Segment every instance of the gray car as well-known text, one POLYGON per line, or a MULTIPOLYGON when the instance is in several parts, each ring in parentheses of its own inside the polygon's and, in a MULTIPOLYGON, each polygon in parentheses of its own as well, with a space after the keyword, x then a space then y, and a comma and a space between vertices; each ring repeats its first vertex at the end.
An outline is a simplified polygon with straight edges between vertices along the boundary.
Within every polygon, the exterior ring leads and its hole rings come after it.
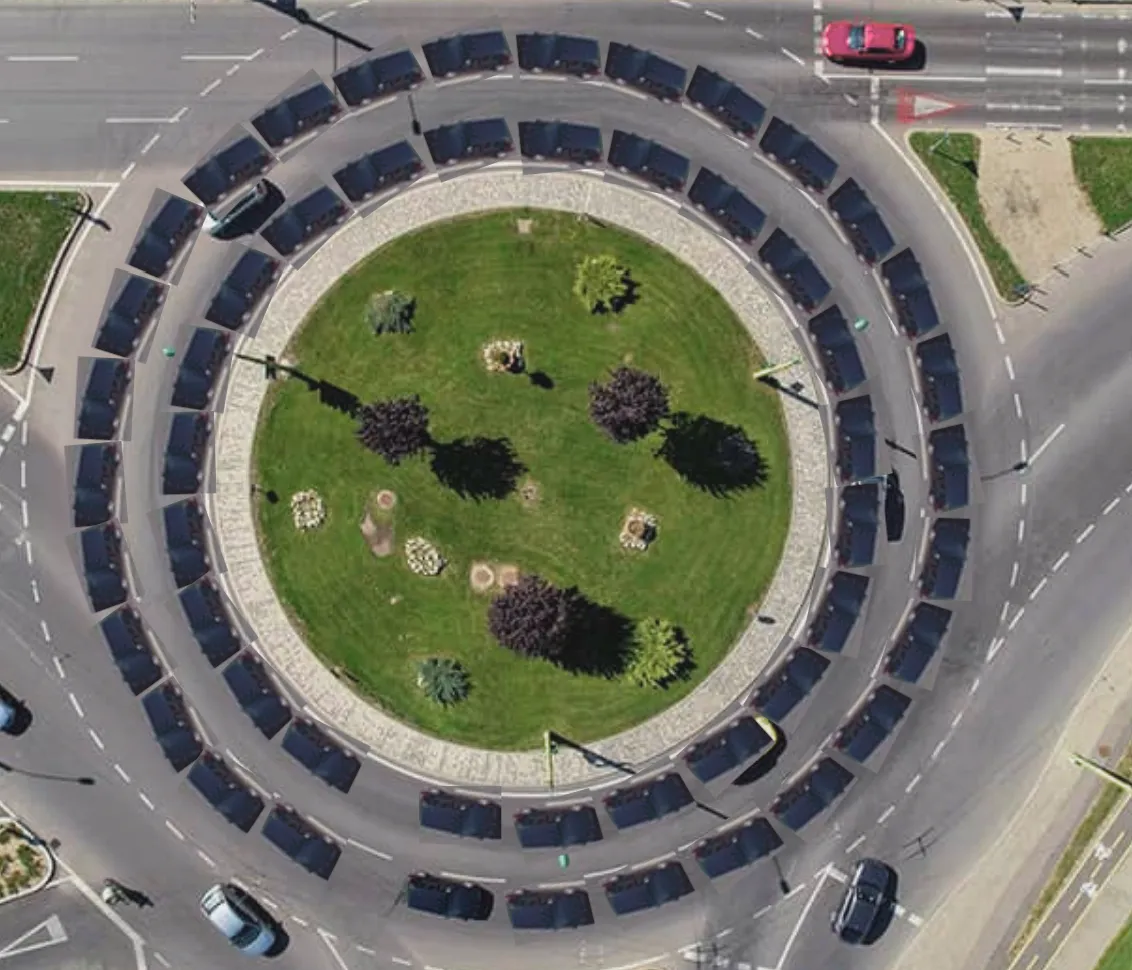
POLYGON ((201 899, 200 906, 203 915, 232 945, 247 955, 256 956, 266 954, 276 943, 276 932, 251 896, 241 888, 232 884, 219 884, 208 889, 201 899))
POLYGON ((878 860, 865 858, 859 861, 855 866, 838 908, 832 915, 832 929, 844 942, 856 944, 869 943, 874 939, 882 916, 891 904, 894 873, 889 866, 878 860))

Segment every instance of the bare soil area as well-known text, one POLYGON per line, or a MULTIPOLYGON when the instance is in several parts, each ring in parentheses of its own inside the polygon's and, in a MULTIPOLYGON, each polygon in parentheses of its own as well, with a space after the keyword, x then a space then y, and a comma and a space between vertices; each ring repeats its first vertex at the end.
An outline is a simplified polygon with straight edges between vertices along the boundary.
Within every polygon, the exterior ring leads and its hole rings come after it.
POLYGON ((978 181, 979 193, 989 227, 1007 250, 1025 279, 1036 281, 1048 274, 1054 264, 1073 255, 1077 247, 1088 245, 1101 233, 1103 227, 1077 183, 1072 162, 1069 137, 1058 132, 1009 131, 988 131, 979 132, 980 148, 978 181))

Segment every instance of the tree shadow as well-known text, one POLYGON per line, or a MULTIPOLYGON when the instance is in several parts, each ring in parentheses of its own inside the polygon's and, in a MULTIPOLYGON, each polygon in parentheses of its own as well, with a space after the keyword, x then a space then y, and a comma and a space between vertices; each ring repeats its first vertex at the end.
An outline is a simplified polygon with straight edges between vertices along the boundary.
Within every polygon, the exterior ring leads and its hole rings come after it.
POLYGON ((574 673, 611 678, 620 674, 624 668, 633 631, 632 621, 614 608, 593 602, 581 595, 577 616, 561 666, 574 673))
POLYGON ((356 417, 361 406, 359 398, 351 392, 327 381, 317 381, 312 390, 317 390, 321 403, 352 418, 356 417))
POLYGON ((518 481, 528 470, 519 459, 509 439, 478 437, 472 438, 461 438, 445 443, 436 443, 433 448, 431 467, 439 482, 460 496, 478 501, 486 499, 504 499, 516 490, 518 481))
POLYGON ((706 416, 677 411, 664 433, 664 440, 655 454, 664 460, 686 482, 717 497, 726 497, 732 493, 764 485, 767 478, 767 468, 757 446, 739 426, 727 424, 706 416))
POLYGON ((591 313, 596 316, 615 315, 620 313, 626 308, 636 303, 640 298, 639 292, 640 284, 632 278, 630 274, 626 273, 621 280, 626 289, 622 295, 612 298, 607 304, 603 302, 595 305, 591 313))

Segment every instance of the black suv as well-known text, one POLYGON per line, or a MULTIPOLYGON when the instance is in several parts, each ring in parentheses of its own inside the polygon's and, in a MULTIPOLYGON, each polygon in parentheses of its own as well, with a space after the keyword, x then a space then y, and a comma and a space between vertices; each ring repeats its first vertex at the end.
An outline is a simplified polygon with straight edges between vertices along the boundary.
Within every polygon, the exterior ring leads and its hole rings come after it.
POLYGON ((228 353, 231 339, 228 334, 209 328, 196 328, 184 353, 174 386, 171 402, 173 406, 201 411, 207 409, 212 399, 215 385, 228 353))
POLYGON ((857 863, 846 887, 839 907, 832 915, 831 921, 832 929, 844 942, 856 944, 871 942, 877 930, 884 911, 894 903, 891 896, 894 877, 891 868, 884 863, 874 859, 862 859, 857 863))

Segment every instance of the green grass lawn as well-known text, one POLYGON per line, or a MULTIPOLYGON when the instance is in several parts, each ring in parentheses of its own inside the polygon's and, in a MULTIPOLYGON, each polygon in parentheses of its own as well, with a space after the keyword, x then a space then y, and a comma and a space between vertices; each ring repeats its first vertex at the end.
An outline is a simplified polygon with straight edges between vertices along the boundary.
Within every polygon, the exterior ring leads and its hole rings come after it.
POLYGON ((952 134, 941 144, 942 134, 934 132, 914 132, 910 137, 910 145, 946 193, 969 229, 988 267, 996 290, 1003 299, 1013 300, 1018 298, 1015 287, 1026 283, 1008 251, 999 241, 987 223, 978 192, 979 139, 971 134, 952 134))
POLYGON ((354 421, 325 405, 294 377, 273 387, 261 422, 255 458, 260 486, 279 495, 278 504, 261 503, 259 522, 269 573, 313 649, 332 665, 344 665, 364 692, 392 714, 438 736, 496 749, 531 749, 547 728, 579 741, 608 736, 652 716, 685 695, 717 665, 742 631, 777 567, 788 529, 791 499, 788 444, 776 392, 750 378, 763 359, 722 298, 690 268, 637 237, 562 213, 532 212, 533 233, 518 235, 515 211, 451 222, 396 240, 349 273, 316 309, 288 352, 305 375, 335 383, 365 401, 418 393, 431 412, 431 433, 440 442, 476 435, 508 438, 541 492, 534 504, 517 494, 502 500, 464 500, 438 483, 424 457, 391 467, 354 440, 354 421), (510 564, 581 592, 635 620, 658 615, 685 630, 695 658, 688 677, 663 690, 632 687, 620 680, 567 672, 546 662, 520 658, 497 644, 486 631, 487 597, 470 590, 469 565, 481 561, 510 564), (669 386, 672 408, 739 425, 756 444, 768 472, 764 484, 720 498, 693 488, 653 454, 661 437, 615 446, 590 423, 586 388, 623 361, 656 374, 669 386), (590 315, 571 293, 574 267, 583 254, 617 254, 639 285, 638 300, 616 317, 590 315), (470 672, 473 690, 465 702, 446 710, 426 700, 415 684, 415 663, 431 655, 458 657, 470 672), (415 334, 374 337, 362 310, 370 294, 396 288, 416 296, 415 334), (383 487, 395 491, 396 554, 376 559, 358 529, 369 498, 383 487), (536 387, 526 376, 487 373, 479 350, 491 338, 524 340, 528 371, 549 374, 553 388, 536 387), (646 554, 625 552, 616 539, 624 516, 634 505, 659 517, 659 536, 646 554), (436 579, 414 576, 404 563, 404 541, 420 534, 436 544, 450 564, 436 579), (329 514, 320 530, 300 534, 291 523, 290 496, 307 487, 319 490, 329 514))
POLYGON ((1105 951, 1101 959, 1096 966, 1096 970, 1132 970, 1132 919, 1130 919, 1105 951))
POLYGON ((0 368, 10 368, 19 362, 25 334, 58 251, 74 221, 75 215, 64 207, 79 205, 79 196, 67 193, 55 193, 57 204, 49 203, 42 192, 2 192, 0 196, 0 368))
POLYGON ((1078 183, 1089 199, 1105 230, 1112 233, 1132 220, 1132 140, 1121 137, 1072 137, 1070 141, 1074 171, 1078 183))

